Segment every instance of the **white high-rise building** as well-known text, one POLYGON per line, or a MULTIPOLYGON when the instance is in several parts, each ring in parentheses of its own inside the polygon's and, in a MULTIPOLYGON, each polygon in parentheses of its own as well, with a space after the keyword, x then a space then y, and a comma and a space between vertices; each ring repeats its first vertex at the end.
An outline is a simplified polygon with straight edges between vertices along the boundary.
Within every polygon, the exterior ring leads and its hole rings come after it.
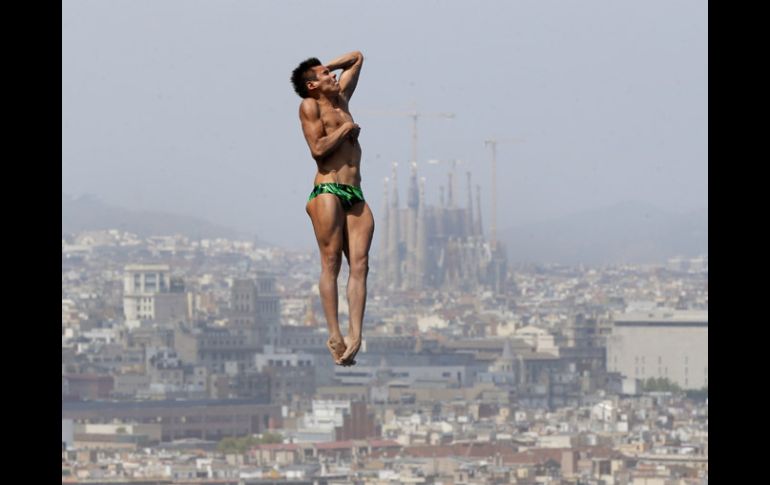
POLYGON ((125 267, 123 295, 123 303, 124 315, 127 325, 131 326, 147 320, 162 321, 184 320, 188 319, 188 307, 187 296, 182 282, 171 278, 169 265, 161 264, 145 264, 141 265, 129 265, 125 267))
POLYGON ((275 288, 275 277, 267 274, 259 274, 256 279, 237 279, 233 281, 231 292, 231 303, 230 322, 235 327, 247 328, 254 331, 260 345, 278 345, 280 336, 280 299, 275 288))
POLYGON ((684 389, 700 389, 708 386, 708 311, 681 311, 670 309, 657 308, 642 312, 622 314, 615 318, 611 335, 608 339, 607 348, 607 369, 611 372, 618 372, 626 377, 643 380, 654 378, 665 378, 677 384, 684 389))

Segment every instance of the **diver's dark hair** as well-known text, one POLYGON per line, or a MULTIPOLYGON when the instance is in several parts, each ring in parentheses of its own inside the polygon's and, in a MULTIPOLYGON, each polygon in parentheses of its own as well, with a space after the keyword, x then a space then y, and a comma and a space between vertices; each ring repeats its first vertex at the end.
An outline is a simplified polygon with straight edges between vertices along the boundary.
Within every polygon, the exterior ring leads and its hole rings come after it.
POLYGON ((292 71, 291 81, 295 91, 300 97, 305 98, 309 95, 306 84, 306 82, 316 80, 317 78, 312 68, 318 66, 322 65, 321 61, 314 57, 306 60, 299 64, 299 66, 292 71))

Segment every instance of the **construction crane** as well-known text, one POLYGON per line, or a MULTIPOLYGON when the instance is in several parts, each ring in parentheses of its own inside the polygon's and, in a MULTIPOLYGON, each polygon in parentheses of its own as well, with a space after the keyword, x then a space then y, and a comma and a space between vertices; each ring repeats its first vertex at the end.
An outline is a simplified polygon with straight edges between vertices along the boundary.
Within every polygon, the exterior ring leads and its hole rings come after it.
POLYGON ((496 182, 497 178, 496 173, 496 152, 497 144, 502 143, 520 143, 525 141, 519 138, 511 138, 501 139, 491 138, 484 141, 484 146, 491 146, 492 150, 492 214, 490 226, 490 242, 493 249, 497 247, 496 228, 497 195, 496 182))
POLYGON ((417 162, 417 141, 418 137, 417 130, 417 123, 419 118, 426 117, 432 117, 450 119, 454 118, 456 114, 443 112, 439 113, 429 113, 417 111, 416 107, 410 111, 379 111, 381 110, 371 111, 371 110, 361 112, 364 114, 382 116, 393 116, 410 117, 412 120, 412 162, 417 162))

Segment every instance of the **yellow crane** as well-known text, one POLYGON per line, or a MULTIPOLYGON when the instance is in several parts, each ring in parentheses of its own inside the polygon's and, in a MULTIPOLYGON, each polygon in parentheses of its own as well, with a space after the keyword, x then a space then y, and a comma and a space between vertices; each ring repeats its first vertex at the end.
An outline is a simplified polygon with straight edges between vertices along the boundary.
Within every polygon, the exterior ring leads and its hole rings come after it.
POLYGON ((362 114, 380 116, 393 116, 408 117, 412 119, 412 158, 411 162, 417 162, 417 143, 418 137, 417 130, 418 118, 429 117, 451 119, 455 117, 455 113, 445 112, 435 112, 431 113, 419 111, 415 108, 410 111, 394 111, 372 110, 366 110, 362 112, 362 114))
POLYGON ((492 171, 492 214, 490 226, 490 243, 493 249, 497 247, 496 230, 497 194, 496 181, 496 157, 497 145, 501 143, 520 143, 525 141, 520 138, 512 138, 498 139, 493 137, 486 140, 484 140, 484 146, 490 146, 492 150, 492 157, 491 161, 492 171))

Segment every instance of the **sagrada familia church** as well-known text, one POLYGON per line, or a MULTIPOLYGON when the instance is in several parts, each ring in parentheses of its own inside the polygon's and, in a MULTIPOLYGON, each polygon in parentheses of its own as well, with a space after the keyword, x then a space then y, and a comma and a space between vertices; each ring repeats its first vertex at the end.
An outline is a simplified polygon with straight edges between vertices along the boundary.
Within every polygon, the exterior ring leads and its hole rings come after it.
POLYGON ((459 207, 454 189, 453 172, 448 173, 448 184, 440 189, 440 207, 428 206, 425 201, 425 178, 418 180, 416 163, 412 163, 405 208, 400 206, 396 173, 396 162, 391 177, 385 179, 384 207, 380 213, 384 215, 378 225, 380 241, 377 255, 380 271, 380 279, 390 291, 432 289, 470 291, 485 289, 500 293, 504 282, 507 264, 504 247, 498 241, 487 241, 483 234, 481 211, 481 189, 476 185, 476 202, 474 207, 470 172, 466 172, 467 184, 467 202, 465 207, 459 207))

